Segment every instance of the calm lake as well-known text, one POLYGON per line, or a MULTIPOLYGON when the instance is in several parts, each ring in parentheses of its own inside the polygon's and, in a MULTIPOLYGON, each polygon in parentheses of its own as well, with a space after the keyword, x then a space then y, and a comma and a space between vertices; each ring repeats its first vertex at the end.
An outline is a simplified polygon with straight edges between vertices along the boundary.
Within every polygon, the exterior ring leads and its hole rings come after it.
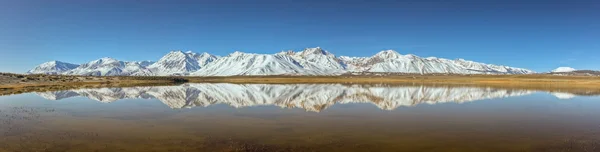
POLYGON ((185 84, 176 86, 83 89, 0 96, 0 152, 27 151, 68 151, 72 152, 93 151, 313 151, 472 151, 600 151, 600 96, 582 96, 561 92, 546 92, 534 90, 439 86, 344 85, 340 84, 292 84, 282 85, 260 84, 185 84))

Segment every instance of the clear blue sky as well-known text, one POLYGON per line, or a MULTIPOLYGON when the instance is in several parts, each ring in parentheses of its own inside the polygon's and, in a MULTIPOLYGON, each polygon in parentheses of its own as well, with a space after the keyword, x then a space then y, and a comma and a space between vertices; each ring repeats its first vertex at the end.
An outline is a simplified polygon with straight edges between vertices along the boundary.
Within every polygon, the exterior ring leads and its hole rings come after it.
POLYGON ((362 0, 349 0, 342 2, 321 0, 317 1, 301 0, 274 0, 262 1, 256 0, 172 1, 84 0, 0 0, 0 72, 24 72, 42 62, 57 60, 75 63, 82 63, 103 57, 113 57, 120 60, 157 60, 171 50, 191 50, 197 52, 207 52, 219 55, 226 55, 236 50, 257 53, 273 53, 283 50, 299 50, 303 48, 319 46, 337 55, 358 56, 370 56, 383 49, 393 49, 403 54, 414 54, 425 57, 432 56, 454 59, 461 58, 482 62, 527 68, 537 71, 546 71, 561 66, 569 66, 580 69, 600 69, 600 2, 569 0, 562 1, 548 0, 543 2, 522 0, 460 0, 452 2, 420 1, 387 1, 369 2, 362 0))

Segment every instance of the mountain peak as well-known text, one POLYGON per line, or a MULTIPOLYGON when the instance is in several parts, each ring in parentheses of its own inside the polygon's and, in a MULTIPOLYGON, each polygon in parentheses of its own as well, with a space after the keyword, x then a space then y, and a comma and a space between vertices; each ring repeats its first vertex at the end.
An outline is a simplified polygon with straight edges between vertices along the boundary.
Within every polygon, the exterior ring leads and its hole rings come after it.
POLYGON ((109 57, 102 57, 104 58, 100 58, 96 60, 93 60, 93 61, 86 63, 91 65, 96 64, 101 64, 108 63, 119 62, 119 61, 113 58, 109 57))
POLYGON ((307 48, 300 52, 298 53, 304 56, 312 54, 327 55, 328 55, 332 54, 324 50, 320 47, 316 47, 314 48, 307 48))
POLYGON ((56 74, 60 73, 73 69, 77 68, 79 65, 54 60, 52 61, 46 62, 41 64, 34 68, 28 71, 27 73, 38 74, 56 74))
POLYGON ((113 58, 109 57, 103 57, 99 59, 103 60, 113 60, 113 58))
POLYGON ((397 58, 401 56, 402 55, 397 52, 393 50, 384 50, 380 52, 373 56, 376 56, 374 57, 387 58, 397 58))
POLYGON ((119 60, 109 57, 104 57, 99 59, 98 59, 94 61, 90 62, 91 64, 106 63, 106 64, 110 63, 119 62, 119 60))
POLYGON ((239 51, 236 51, 232 53, 228 56, 239 56, 248 54, 250 53, 247 53, 239 51))
MULTIPOLYGON (((184 51, 178 50, 172 50, 174 51, 170 51, 167 55, 174 55, 187 54, 187 53, 182 52, 184 51)), ((190 52, 189 50, 188 52, 190 52)))
POLYGON ((185 74, 196 71, 203 67, 207 64, 217 59, 217 57, 213 55, 209 54, 205 52, 200 54, 195 53, 191 51, 186 51, 185 53, 182 51, 171 51, 160 59, 159 61, 148 66, 147 68, 150 72, 149 73, 145 72, 137 73, 139 75, 166 75, 181 74, 185 74))
POLYGON ((51 61, 40 64, 40 66, 55 66, 65 64, 72 64, 70 63, 62 62, 60 61, 55 60, 51 61))
POLYGON ((47 62, 40 64, 43 65, 54 65, 58 64, 63 63, 63 62, 55 60, 47 62))
POLYGON ((576 69, 569 67, 559 67, 555 69, 550 72, 571 72, 576 71, 576 69))
POLYGON ((286 50, 288 51, 283 50, 280 52, 275 54, 278 55, 293 55, 296 53, 292 50, 286 50))
POLYGON ((185 53, 182 51, 171 51, 160 59, 159 60, 158 62, 166 62, 174 60, 184 60, 190 56, 191 56, 191 54, 185 53))

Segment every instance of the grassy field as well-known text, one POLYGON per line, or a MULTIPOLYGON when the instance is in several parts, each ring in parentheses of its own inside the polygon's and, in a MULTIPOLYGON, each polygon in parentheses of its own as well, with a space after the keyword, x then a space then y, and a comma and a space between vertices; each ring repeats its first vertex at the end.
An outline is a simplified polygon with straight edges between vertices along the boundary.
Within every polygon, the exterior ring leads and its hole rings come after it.
POLYGON ((211 77, 151 76, 108 76, 104 77, 82 76, 54 75, 25 75, 0 73, 0 91, 17 90, 29 92, 35 91, 68 89, 86 87, 111 87, 134 86, 161 85, 171 85, 188 82, 195 83, 236 83, 240 84, 247 83, 274 84, 323 83, 354 84, 360 84, 364 85, 375 84, 398 85, 421 85, 454 86, 462 86, 525 89, 550 91, 571 92, 582 95, 587 94, 600 94, 600 77, 596 76, 561 76, 540 74, 536 75, 436 75, 432 74, 428 75, 390 75, 384 76, 362 75, 324 76, 245 76, 211 77))

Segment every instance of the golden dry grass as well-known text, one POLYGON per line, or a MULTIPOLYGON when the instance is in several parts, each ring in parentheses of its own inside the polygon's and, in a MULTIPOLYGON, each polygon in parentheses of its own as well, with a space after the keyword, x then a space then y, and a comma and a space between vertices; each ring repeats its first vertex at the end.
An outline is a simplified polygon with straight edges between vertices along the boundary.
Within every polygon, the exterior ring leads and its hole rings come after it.
POLYGON ((476 84, 499 85, 529 85, 558 86, 562 85, 567 86, 590 87, 600 87, 600 77, 590 76, 565 76, 543 75, 404 75, 400 76, 243 76, 221 77, 185 77, 191 82, 208 82, 231 83, 265 83, 274 84, 297 83, 344 83, 363 84, 386 83, 393 84, 404 83, 438 84, 476 84))
POLYGON ((549 91, 569 92, 582 95, 587 94, 600 94, 600 77, 590 76, 566 76, 544 75, 401 75, 397 76, 244 76, 222 77, 188 77, 189 81, 199 83, 251 83, 274 84, 305 83, 330 83, 353 84, 376 84, 399 85, 426 85, 449 86, 460 86, 483 87, 501 88, 522 89, 549 91))

